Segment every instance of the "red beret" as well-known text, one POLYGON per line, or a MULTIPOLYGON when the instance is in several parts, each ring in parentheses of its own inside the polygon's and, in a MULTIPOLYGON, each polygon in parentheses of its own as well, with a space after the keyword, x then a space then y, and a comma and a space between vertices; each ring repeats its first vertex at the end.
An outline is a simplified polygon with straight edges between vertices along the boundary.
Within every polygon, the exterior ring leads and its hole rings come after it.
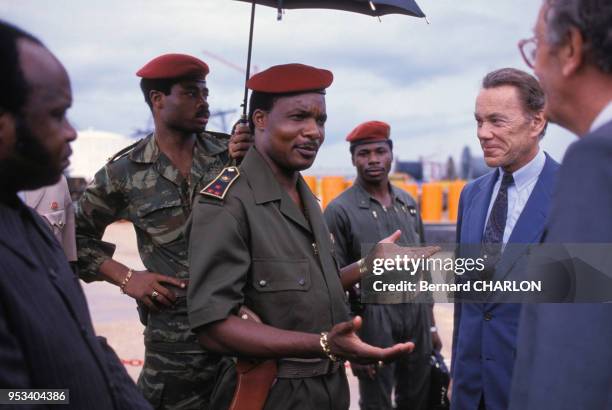
POLYGON ((379 121, 369 121, 359 125, 347 135, 346 140, 352 144, 356 143, 381 141, 388 140, 390 135, 390 127, 387 123, 379 121))
POLYGON ((192 56, 184 54, 165 54, 154 58, 137 71, 136 75, 146 79, 158 79, 175 78, 193 76, 206 76, 209 72, 209 68, 206 63, 192 56))
POLYGON ((329 87, 333 81, 333 75, 331 71, 301 64, 286 64, 274 66, 252 76, 247 83, 248 88, 255 91, 278 94, 304 91, 319 90, 329 87))

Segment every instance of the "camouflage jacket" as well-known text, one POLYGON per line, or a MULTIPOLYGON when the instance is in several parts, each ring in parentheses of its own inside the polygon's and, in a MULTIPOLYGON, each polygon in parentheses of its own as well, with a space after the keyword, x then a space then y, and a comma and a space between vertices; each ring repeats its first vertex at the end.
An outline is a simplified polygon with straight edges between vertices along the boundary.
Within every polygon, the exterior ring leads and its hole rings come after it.
MULTIPOLYGON (((103 233, 109 224, 121 219, 131 221, 136 233, 139 253, 145 267, 149 271, 182 279, 188 279, 188 252, 187 239, 184 234, 184 226, 191 213, 192 202, 197 193, 211 181, 229 162, 227 146, 229 139, 228 135, 206 132, 198 135, 194 150, 190 181, 186 180, 159 149, 152 134, 117 155, 98 171, 80 199, 76 208, 76 231, 80 277, 86 281, 100 280, 99 267, 107 259, 113 256, 115 245, 101 240, 103 233)), ((201 351, 195 336, 189 329, 186 306, 186 291, 172 288, 178 297, 175 307, 156 313, 148 312, 146 318, 145 345, 150 348, 161 350, 169 349, 174 352, 201 351)))

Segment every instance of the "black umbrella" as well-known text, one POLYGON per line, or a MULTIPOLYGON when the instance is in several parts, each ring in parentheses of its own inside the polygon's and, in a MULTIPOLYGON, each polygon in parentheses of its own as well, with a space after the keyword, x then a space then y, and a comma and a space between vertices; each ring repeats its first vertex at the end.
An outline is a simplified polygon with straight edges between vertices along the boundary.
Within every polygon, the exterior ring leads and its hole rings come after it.
POLYGON ((323 9, 333 9, 354 12, 368 15, 378 17, 389 14, 402 14, 422 18, 426 16, 414 0, 237 0, 251 3, 251 13, 249 39, 244 95, 243 104, 243 118, 246 119, 246 115, 248 91, 246 84, 250 76, 251 57, 255 10, 256 4, 277 8, 278 12, 277 19, 282 19, 282 9, 320 8, 323 9))

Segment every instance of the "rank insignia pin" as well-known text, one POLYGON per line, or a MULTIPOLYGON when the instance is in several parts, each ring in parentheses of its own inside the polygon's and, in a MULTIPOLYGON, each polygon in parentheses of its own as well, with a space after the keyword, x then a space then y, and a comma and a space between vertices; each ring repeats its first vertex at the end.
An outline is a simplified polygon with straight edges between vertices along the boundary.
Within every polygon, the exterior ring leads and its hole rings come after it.
POLYGON ((224 198, 233 182, 239 177, 240 173, 237 167, 228 167, 223 169, 219 175, 215 178, 206 186, 200 191, 200 195, 201 194, 213 197, 219 199, 224 199, 224 198))

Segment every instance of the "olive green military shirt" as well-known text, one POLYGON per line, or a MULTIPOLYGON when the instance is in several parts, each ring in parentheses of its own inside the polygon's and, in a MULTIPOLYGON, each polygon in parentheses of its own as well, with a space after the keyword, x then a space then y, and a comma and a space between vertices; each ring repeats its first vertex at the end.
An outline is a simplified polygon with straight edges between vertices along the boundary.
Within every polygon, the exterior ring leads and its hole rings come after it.
MULTIPOLYGON (((225 192, 214 184, 211 190, 226 196, 222 199, 202 194, 195 203, 190 224, 190 273, 191 281, 188 293, 189 318, 192 330, 237 313, 239 307, 244 304, 258 314, 264 323, 281 329, 313 333, 328 331, 332 326, 349 318, 347 302, 340 280, 338 268, 332 254, 332 242, 319 205, 303 179, 299 176, 297 188, 305 208, 304 214, 279 184, 268 165, 255 148, 250 148, 239 170, 240 174, 225 192)), ((279 378, 272 388, 264 409, 319 409, 347 409, 349 405, 348 385, 343 365, 339 370, 324 376, 300 378, 279 378)))
POLYGON ((328 205, 325 210, 325 218, 330 230, 334 235, 336 255, 341 268, 357 261, 366 255, 381 240, 390 235, 399 229, 402 231, 401 236, 396 243, 403 246, 420 245, 424 240, 423 226, 416 202, 408 193, 391 185, 392 206, 388 207, 383 206, 356 182, 328 205))
POLYGON ((348 319, 348 310, 336 262, 333 258, 331 239, 318 203, 302 178, 298 178, 298 190, 305 207, 305 214, 301 212, 286 192, 279 184, 262 156, 254 148, 249 151, 240 168, 240 175, 233 183, 222 200, 202 194, 194 206, 190 227, 190 286, 188 292, 189 319, 193 329, 235 314, 240 306, 244 304, 260 316, 264 323, 281 329, 316 333, 328 330, 335 324, 348 319))
MULTIPOLYGON (((205 132, 198 135, 194 146, 193 161, 189 180, 185 179, 158 147, 152 133, 117 158, 109 162, 97 173, 79 201, 76 210, 76 225, 79 271, 81 278, 86 281, 99 280, 99 267, 107 259, 113 256, 115 245, 101 240, 106 227, 113 222, 123 219, 132 222, 136 233, 138 249, 144 265, 148 271, 182 279, 189 278, 188 266, 187 241, 184 232, 184 226, 190 214, 193 200, 197 193, 217 175, 230 162, 227 147, 229 135, 205 132)), ((187 318, 185 290, 173 288, 178 297, 175 307, 157 313, 149 312, 147 327, 145 331, 145 343, 149 348, 153 344, 161 348, 167 343, 172 352, 201 351, 194 334, 190 331, 187 318)))
MULTIPOLYGON (((351 264, 366 256, 379 241, 391 235, 397 230, 401 230, 401 236, 395 243, 402 246, 421 246, 424 241, 424 230, 418 207, 414 199, 406 192, 390 184, 392 202, 391 206, 387 207, 381 204, 356 182, 353 186, 346 190, 329 204, 325 210, 325 218, 335 242, 335 254, 340 266, 343 267, 351 264)), ((399 303, 411 301, 413 297, 418 297, 421 302, 429 303, 433 302, 430 292, 421 294, 396 292, 373 292, 368 285, 361 289, 362 300, 372 303, 399 303)), ((362 281, 362 285, 371 284, 374 279, 381 277, 371 276, 362 281)), ((428 272, 422 272, 423 279, 430 281, 432 275, 428 272)), ((412 281, 419 280, 418 276, 403 278, 412 281)))

